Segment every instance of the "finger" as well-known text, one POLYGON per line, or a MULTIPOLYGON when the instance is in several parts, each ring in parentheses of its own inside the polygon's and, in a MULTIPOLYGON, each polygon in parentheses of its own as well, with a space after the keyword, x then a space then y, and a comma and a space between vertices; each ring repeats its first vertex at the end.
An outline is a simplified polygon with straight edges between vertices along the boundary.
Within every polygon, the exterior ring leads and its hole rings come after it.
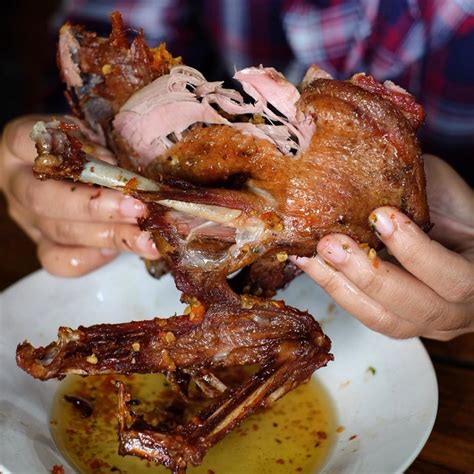
POLYGON ((38 247, 38 257, 44 269, 49 273, 56 276, 67 277, 76 277, 84 275, 104 265, 116 257, 119 252, 108 249, 102 249, 72 246, 64 246, 56 244, 48 239, 44 238, 40 240, 38 247))
POLYGON ((356 242, 344 234, 332 234, 322 238, 317 246, 318 254, 342 273, 355 285, 367 295, 392 313, 405 320, 423 327, 444 328, 447 321, 452 321, 452 312, 454 307, 447 302, 437 294, 433 290, 404 270, 388 262, 384 262, 377 257, 370 259, 366 251, 362 250, 356 242))
POLYGON ((2 140, 3 152, 11 155, 15 158, 31 166, 37 154, 33 140, 30 137, 31 130, 35 122, 45 118, 44 116, 27 116, 16 119, 6 125, 4 130, 2 140))
POLYGON ((447 249, 437 242, 431 239, 412 221, 406 216, 395 209, 388 207, 382 207, 375 210, 368 219, 381 239, 405 269, 431 288, 439 295, 450 302, 459 302, 472 301, 474 297, 474 265, 458 254, 447 249))
POLYGON ((395 338, 406 338, 416 336, 420 334, 420 329, 414 324, 401 319, 364 293, 354 284, 350 281, 340 272, 331 267, 319 256, 312 258, 300 258, 290 257, 294 263, 304 271, 319 285, 342 307, 358 319, 365 325, 373 330, 395 338))
POLYGON ((463 253, 466 258, 474 239, 474 190, 458 175, 454 169, 441 159, 431 155, 424 155, 425 172, 427 179, 427 193, 431 219, 435 224, 429 233, 430 237, 439 242, 446 247, 459 253, 463 253))
POLYGON ((433 212, 443 214, 448 211, 450 215, 443 216, 464 224, 472 229, 474 226, 474 191, 468 184, 449 164, 437 157, 432 155, 424 155, 424 166, 427 179, 427 194, 431 215, 433 212))
POLYGON ((37 222, 38 228, 47 239, 61 245, 105 248, 112 249, 119 251, 127 251, 135 253, 145 258, 152 259, 156 259, 159 255, 149 233, 140 231, 139 227, 131 224, 93 223, 89 223, 43 218, 37 222))
POLYGON ((88 222, 124 222, 135 223, 137 218, 144 215, 146 211, 145 204, 129 196, 125 196, 117 191, 99 188, 79 183, 68 183, 61 181, 40 181, 35 179, 29 167, 21 166, 12 175, 10 181, 7 185, 11 195, 20 205, 37 215, 52 218, 88 222))

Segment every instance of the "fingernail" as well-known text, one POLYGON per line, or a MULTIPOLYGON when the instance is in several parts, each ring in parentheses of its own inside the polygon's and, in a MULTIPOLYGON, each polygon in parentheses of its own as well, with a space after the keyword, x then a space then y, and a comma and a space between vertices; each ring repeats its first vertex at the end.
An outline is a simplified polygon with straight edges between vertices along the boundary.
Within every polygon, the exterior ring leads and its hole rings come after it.
POLYGON ((118 254, 119 253, 116 249, 108 248, 101 248, 100 251, 101 254, 105 257, 109 258, 114 256, 118 254))
POLYGON ((291 255, 287 258, 294 264, 303 266, 303 265, 307 264, 310 259, 306 257, 302 257, 293 255, 291 255))
POLYGON ((318 245, 317 249, 319 254, 326 260, 334 264, 340 264, 346 261, 349 257, 352 252, 352 249, 349 244, 335 237, 330 238, 323 238, 318 245))
POLYGON ((145 211, 145 205, 141 201, 137 200, 130 196, 124 196, 120 203, 120 210, 122 214, 126 217, 139 217, 143 215, 145 211))
POLYGON ((155 244, 150 237, 150 235, 146 232, 144 232, 138 237, 137 242, 137 247, 143 252, 149 255, 154 255, 158 256, 158 252, 155 244))
POLYGON ((396 218, 394 211, 389 209, 379 209, 370 214, 369 219, 369 223, 381 237, 386 238, 391 236, 395 228, 394 221, 396 218))

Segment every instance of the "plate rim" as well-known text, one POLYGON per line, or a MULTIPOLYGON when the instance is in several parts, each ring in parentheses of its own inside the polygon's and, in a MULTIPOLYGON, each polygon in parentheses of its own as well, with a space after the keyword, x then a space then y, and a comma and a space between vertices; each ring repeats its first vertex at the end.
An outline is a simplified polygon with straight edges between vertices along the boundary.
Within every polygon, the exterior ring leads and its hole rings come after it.
MULTIPOLYGON (((419 337, 414 338, 410 338, 413 342, 418 351, 421 348, 420 355, 426 361, 429 368, 429 374, 434 385, 433 404, 430 410, 431 414, 430 418, 426 420, 426 425, 422 436, 419 437, 416 444, 413 448, 411 454, 405 458, 404 463, 400 462, 400 467, 394 472, 403 473, 416 460, 429 439, 436 421, 439 408, 439 387, 437 374, 432 360, 426 348, 419 337)), ((53 278, 59 281, 70 280, 65 278, 57 277, 50 275, 45 269, 39 269, 22 278, 6 288, 0 291, 0 323, 3 323, 4 312, 3 309, 3 304, 7 296, 21 286, 28 285, 31 280, 45 276, 48 278, 53 278)), ((118 259, 114 259, 109 265, 119 264, 132 256, 128 255, 121 255, 118 259)), ((320 468, 324 471, 324 465, 320 468)), ((75 280, 82 279, 80 277, 75 280)))

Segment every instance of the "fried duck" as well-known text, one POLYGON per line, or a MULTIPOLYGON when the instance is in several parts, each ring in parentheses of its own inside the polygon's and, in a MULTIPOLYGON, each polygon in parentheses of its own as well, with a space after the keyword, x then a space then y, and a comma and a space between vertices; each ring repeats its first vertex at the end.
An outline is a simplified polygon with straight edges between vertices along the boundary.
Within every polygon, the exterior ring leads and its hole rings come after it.
POLYGON ((207 450, 254 410, 269 404, 308 379, 315 370, 331 361, 330 342, 313 317, 270 298, 299 273, 287 255, 314 256, 318 240, 329 232, 342 232, 377 249, 380 243, 367 224, 370 212, 381 204, 398 207, 424 228, 429 225, 421 152, 415 134, 423 119, 423 110, 407 92, 388 82, 381 84, 362 73, 340 82, 313 65, 308 71, 299 90, 272 68, 247 68, 234 74, 241 90, 227 88, 220 82, 208 82, 201 73, 171 56, 163 46, 150 50, 139 33, 131 44, 116 13, 110 38, 100 38, 80 27, 65 25, 60 32, 58 59, 75 118, 36 124, 32 133, 38 152, 33 171, 39 179, 72 179, 117 189, 146 203, 149 214, 138 222, 142 229, 149 231, 189 306, 184 316, 123 324, 60 329, 57 342, 35 349, 27 341, 18 346, 17 365, 41 380, 72 374, 141 373, 164 372, 185 399, 191 380, 205 394, 218 400, 198 416, 168 433, 151 426, 129 409, 125 387, 119 383, 119 452, 140 456, 166 465, 175 472, 184 472, 188 464, 198 464, 207 450), (237 388, 229 389, 214 372, 223 367, 258 364, 258 372, 237 388), (117 155, 118 167, 95 159, 93 141, 105 144, 117 155))

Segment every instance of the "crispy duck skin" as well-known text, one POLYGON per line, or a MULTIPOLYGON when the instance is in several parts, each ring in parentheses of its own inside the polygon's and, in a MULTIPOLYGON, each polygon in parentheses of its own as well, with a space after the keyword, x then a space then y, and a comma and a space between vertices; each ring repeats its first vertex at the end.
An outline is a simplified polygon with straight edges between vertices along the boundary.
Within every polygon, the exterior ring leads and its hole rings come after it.
POLYGON ((99 37, 96 33, 88 31, 82 26, 66 23, 60 30, 57 60, 62 78, 67 86, 66 97, 73 112, 89 129, 94 140, 108 146, 116 155, 120 166, 130 169, 136 169, 134 153, 118 137, 112 127, 112 120, 122 106, 134 93, 164 74, 169 73, 171 67, 181 63, 181 57, 174 58, 167 50, 163 43, 153 49, 147 45, 141 30, 130 43, 128 36, 130 31, 126 30, 123 24, 121 15, 116 11, 112 16, 112 31, 108 38, 99 37))
MULTIPOLYGON (((173 261, 173 272, 180 290, 195 297, 197 285, 184 283, 195 271, 216 272, 225 276, 263 258, 269 259, 287 255, 311 256, 315 254, 318 240, 329 232, 341 232, 377 248, 381 244, 368 226, 368 216, 377 206, 388 205, 401 209, 422 227, 427 228, 429 220, 421 155, 412 125, 392 103, 348 81, 317 79, 308 85, 301 95, 299 105, 318 125, 308 148, 296 156, 286 155, 278 151, 275 145, 263 139, 246 135, 228 125, 212 125, 208 127, 191 129, 182 141, 170 148, 176 163, 178 177, 169 172, 147 190, 122 183, 123 191, 147 203, 150 215, 140 222, 143 229, 151 231, 161 253, 173 261), (246 177, 244 181, 230 189, 223 187, 232 176, 246 177), (206 163, 210 170, 205 173, 206 163)), ((81 140, 80 131, 59 123, 38 127, 35 135, 39 154, 34 170, 38 177, 63 178, 70 167, 69 163, 85 163, 88 157, 78 144, 81 140), (58 157, 61 166, 54 166, 52 156, 58 157)), ((277 282, 289 282, 283 269, 277 282)), ((70 178, 79 179, 79 175, 71 173, 70 178)))
MULTIPOLYGON (((112 31, 108 38, 100 37, 78 25, 65 24, 61 29, 58 53, 58 63, 62 78, 67 86, 66 96, 73 112, 87 127, 87 138, 108 146, 115 154, 120 166, 148 175, 139 162, 138 154, 116 133, 112 125, 112 120, 123 104, 137 91, 164 74, 169 73, 170 68, 181 63, 181 58, 172 56, 162 44, 155 48, 148 47, 141 31, 132 42, 129 41, 120 14, 116 12, 112 16, 112 31)), ((246 281, 240 278, 238 288, 234 282, 236 290, 261 294, 263 290, 267 296, 273 296, 277 289, 285 286, 289 274, 286 263, 270 261, 268 269, 263 267, 264 260, 257 268, 252 270, 253 279, 246 281), (259 269, 263 278, 269 282, 267 275, 270 268, 275 276, 272 280, 277 286, 267 286, 263 280, 261 285, 257 283, 259 269)), ((157 278, 170 270, 163 258, 156 261, 145 261, 150 274, 157 278)))
MULTIPOLYGON (((287 248, 293 242, 293 253, 314 255, 317 241, 327 232, 342 232, 375 248, 381 244, 367 226, 367 217, 373 209, 381 205, 391 205, 405 212, 426 230, 429 226, 422 159, 415 133, 425 117, 423 110, 411 95, 389 82, 381 84, 365 74, 357 74, 347 81, 333 81, 328 74, 312 65, 304 79, 302 95, 272 68, 248 68, 235 74, 246 91, 259 105, 269 100, 280 110, 280 115, 269 115, 268 109, 243 103, 239 93, 207 82, 197 71, 178 65, 181 58, 175 58, 163 47, 149 48, 140 33, 131 44, 127 38, 120 16, 117 12, 112 18, 111 37, 101 38, 79 26, 65 25, 60 32, 58 62, 74 111, 97 136, 102 136, 117 156, 119 165, 156 180, 173 178, 200 186, 238 188, 268 198, 264 206, 268 222, 286 228, 279 236, 287 248), (274 124, 284 115, 293 117, 287 127, 290 134, 298 132, 302 114, 310 122, 301 129, 307 143, 306 148, 299 145, 298 159, 252 124, 242 123, 191 128, 182 134, 178 125, 194 114, 197 121, 203 117, 216 124, 215 114, 203 108, 204 102, 214 102, 229 114, 250 112, 265 116, 274 124), (181 117, 169 130, 158 125, 156 134, 173 132, 159 140, 172 139, 167 148, 154 159, 143 161, 141 153, 143 139, 138 132, 126 133, 130 119, 143 114, 143 127, 152 122, 153 105, 137 108, 139 90, 145 104, 159 103, 160 96, 173 107, 167 112, 166 105, 156 108, 166 126, 170 126, 165 116, 181 117), (346 206, 351 201, 361 205, 346 206), (152 92, 155 83, 159 94, 152 92), (172 144, 181 133, 183 138, 172 144), (193 108, 201 106, 197 114, 193 108)), ((234 289, 270 296, 290 281, 291 264, 275 261, 275 255, 263 256, 268 250, 261 248, 259 263, 234 282, 234 289), (277 286, 271 287, 267 274, 270 270, 278 276, 270 280, 277 286)), ((259 125, 272 138, 282 126, 259 125)))
POLYGON ((203 366, 209 369, 242 365, 263 364, 286 358, 283 348, 301 344, 313 344, 325 361, 330 360, 329 350, 330 342, 311 315, 286 306, 281 301, 261 300, 255 297, 243 296, 232 303, 226 302, 212 304, 206 311, 203 306, 198 310, 204 314, 195 315, 196 309, 188 316, 177 316, 166 319, 157 318, 145 321, 115 324, 103 324, 87 327, 80 326, 77 330, 60 327, 57 341, 48 346, 35 349, 27 342, 20 344, 17 353, 18 365, 37 379, 46 380, 71 374, 90 375, 117 373, 163 373, 186 370, 190 373, 197 373, 203 366))
POLYGON ((301 93, 273 68, 247 68, 234 74, 251 100, 217 82, 207 82, 200 72, 181 64, 162 47, 150 50, 140 34, 130 45, 119 16, 114 14, 111 37, 103 39, 78 27, 67 25, 61 29, 58 60, 73 109, 79 119, 36 123, 32 133, 38 152, 33 171, 39 179, 72 179, 116 189, 146 203, 148 214, 138 224, 149 231, 191 310, 189 316, 86 328, 60 328, 58 341, 36 349, 26 341, 17 347, 17 364, 26 371, 41 380, 73 374, 138 373, 163 372, 186 399, 190 379, 216 402, 196 418, 168 433, 147 424, 129 409, 126 388, 119 382, 119 453, 136 455, 165 465, 177 473, 185 472, 187 464, 199 464, 207 450, 254 410, 271 403, 309 378, 313 371, 331 361, 330 342, 312 316, 278 302, 241 293, 270 297, 300 273, 287 255, 314 256, 319 238, 337 231, 378 249, 381 244, 368 225, 368 216, 377 207, 387 205, 401 209, 425 230, 430 226, 421 153, 415 134, 423 119, 423 110, 413 97, 392 83, 380 83, 360 73, 345 81, 337 81, 313 65, 303 80, 301 93), (231 391, 212 372, 217 368, 257 363, 261 370, 231 391), (105 143, 117 155, 120 166, 112 166, 94 158, 90 140, 105 143))
POLYGON ((283 302, 236 294, 231 289, 225 276, 239 265, 244 265, 249 253, 234 259, 228 252, 235 236, 224 225, 256 218, 251 213, 244 217, 248 211, 261 205, 261 197, 232 190, 203 188, 179 182, 155 182, 116 167, 91 159, 80 145, 81 132, 78 127, 68 123, 53 122, 49 124, 40 123, 35 126, 33 136, 37 142, 39 155, 33 172, 41 179, 66 177, 111 186, 144 200, 148 204, 149 216, 142 223, 143 228, 149 228, 164 254, 168 256, 177 287, 185 293, 184 299, 191 302, 191 315, 122 324, 80 327, 76 330, 60 328, 57 341, 45 347, 35 348, 26 341, 17 347, 17 364, 31 375, 42 380, 61 378, 69 374, 149 373, 162 372, 187 396, 186 378, 194 380, 206 395, 219 397, 215 404, 188 422, 168 433, 145 424, 143 420, 132 412, 126 402, 130 398, 123 385, 117 384, 119 395, 119 453, 139 456, 163 464, 176 473, 184 473, 188 464, 198 465, 207 450, 259 407, 266 406, 307 380, 315 370, 327 364, 332 358, 329 340, 311 315, 286 306, 283 302), (228 389, 211 373, 216 368, 258 364, 261 370, 235 389, 228 389), (195 217, 187 211, 215 219, 215 224, 224 224, 220 239, 216 238, 215 231, 201 237, 198 232, 195 247, 189 237, 195 217), (209 268, 200 264, 207 259, 213 263, 209 268), (221 203, 232 204, 233 208, 221 207, 221 203), (201 251, 200 258, 187 258, 201 251), (179 219, 186 228, 179 229, 179 219))
POLYGON ((126 402, 131 398, 119 382, 119 453, 132 454, 163 464, 176 472, 184 472, 188 464, 199 465, 206 451, 258 408, 269 405, 289 391, 307 380, 315 370, 327 364, 332 358, 329 340, 311 315, 286 306, 280 302, 245 296, 233 303, 214 304, 202 315, 192 312, 187 316, 119 324, 103 324, 75 330, 60 328, 57 341, 46 347, 34 348, 26 342, 19 346, 17 352, 17 364, 33 376, 43 380, 73 374, 85 375, 119 373, 165 373, 172 382, 182 374, 193 377, 202 389, 204 383, 224 388, 220 398, 211 406, 187 423, 170 432, 164 432, 145 424, 141 418, 132 412, 126 402), (259 364, 260 370, 235 390, 228 389, 211 373, 214 368, 259 364))

